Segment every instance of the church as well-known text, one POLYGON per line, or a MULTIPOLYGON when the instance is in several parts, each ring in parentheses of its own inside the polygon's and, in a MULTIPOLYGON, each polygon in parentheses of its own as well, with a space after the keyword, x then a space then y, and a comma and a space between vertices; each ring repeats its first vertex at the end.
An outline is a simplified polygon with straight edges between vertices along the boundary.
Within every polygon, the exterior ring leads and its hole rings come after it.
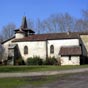
POLYGON ((2 46, 3 46, 5 50, 6 60, 8 60, 8 63, 12 65, 16 64, 15 63, 15 61, 18 57, 19 59, 19 56, 23 58, 24 62, 26 63, 28 58, 31 57, 38 56, 42 58, 44 60, 46 60, 47 57, 55 57, 59 63, 60 60, 62 66, 63 65, 76 65, 85 64, 83 63, 87 62, 88 52, 88 33, 86 32, 75 32, 59 33, 54 33, 40 34, 36 34, 32 29, 28 29, 26 17, 24 16, 22 20, 22 23, 19 29, 14 30, 15 32, 15 36, 7 40, 2 42, 2 46))

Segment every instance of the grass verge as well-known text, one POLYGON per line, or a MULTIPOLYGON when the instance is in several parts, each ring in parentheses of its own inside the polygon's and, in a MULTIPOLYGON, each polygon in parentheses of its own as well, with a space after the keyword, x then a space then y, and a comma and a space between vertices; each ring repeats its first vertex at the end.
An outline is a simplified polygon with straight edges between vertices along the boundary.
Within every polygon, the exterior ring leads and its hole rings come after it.
POLYGON ((88 68, 88 65, 82 65, 78 66, 0 66, 0 73, 3 72, 32 72, 45 71, 49 71, 62 70, 76 69, 83 68, 88 68))

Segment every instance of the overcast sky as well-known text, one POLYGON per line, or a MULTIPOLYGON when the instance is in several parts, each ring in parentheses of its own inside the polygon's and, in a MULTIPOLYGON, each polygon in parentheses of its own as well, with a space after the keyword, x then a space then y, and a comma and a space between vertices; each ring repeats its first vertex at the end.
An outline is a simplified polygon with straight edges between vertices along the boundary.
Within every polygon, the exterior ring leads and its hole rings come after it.
POLYGON ((68 12, 68 13, 74 17, 79 18, 83 15, 80 14, 83 12, 80 12, 84 9, 88 9, 88 0, 0 0, 0 30, 4 25, 8 25, 6 24, 13 22, 15 25, 16 23, 17 29, 20 26, 22 18, 24 15, 24 13, 27 17, 28 18, 32 18, 30 19, 36 20, 38 18, 42 19, 41 20, 46 18, 50 16, 51 14, 62 13, 68 12))

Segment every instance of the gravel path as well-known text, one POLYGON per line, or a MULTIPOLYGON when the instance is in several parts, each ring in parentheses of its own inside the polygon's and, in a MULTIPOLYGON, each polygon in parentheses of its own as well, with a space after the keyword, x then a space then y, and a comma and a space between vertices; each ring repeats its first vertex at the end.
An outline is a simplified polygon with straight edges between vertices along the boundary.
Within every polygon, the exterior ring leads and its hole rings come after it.
MULTIPOLYGON (((88 88, 88 72, 84 72, 84 73, 73 74, 73 75, 65 77, 65 78, 58 79, 57 81, 47 84, 46 84, 42 86, 37 88, 88 88)), ((31 88, 36 88, 34 87, 30 87, 31 88)), ((28 88, 28 87, 24 87, 24 88, 28 88)))
POLYGON ((47 83, 37 87, 29 84, 30 85, 27 85, 19 87, 17 88, 88 88, 88 72, 80 72, 82 73, 72 74, 66 76, 60 77, 57 78, 57 80, 47 83))
POLYGON ((57 71, 51 71, 37 72, 27 72, 13 73, 0 73, 0 78, 14 77, 27 77, 30 76, 28 77, 33 76, 42 76, 53 75, 60 74, 73 73, 84 72, 88 71, 88 68, 82 68, 80 69, 69 70, 57 71))

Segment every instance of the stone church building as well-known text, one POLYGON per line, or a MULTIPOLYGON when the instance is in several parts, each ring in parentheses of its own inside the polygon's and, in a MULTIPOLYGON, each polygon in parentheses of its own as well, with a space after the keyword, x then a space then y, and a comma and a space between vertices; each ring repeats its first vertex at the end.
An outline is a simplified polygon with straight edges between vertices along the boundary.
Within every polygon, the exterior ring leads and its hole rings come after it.
POLYGON ((25 62, 27 61, 27 58, 31 57, 38 56, 42 58, 44 60, 48 57, 54 57, 59 61, 61 62, 61 65, 78 65, 83 64, 87 61, 88 53, 88 33, 86 32, 75 32, 59 33, 54 33, 40 34, 36 34, 33 30, 29 29, 28 30, 27 24, 26 17, 23 17, 22 23, 20 28, 15 30, 15 36, 7 40, 2 42, 2 45, 5 49, 5 53, 7 61, 8 59, 9 64, 15 64, 15 60, 20 57, 22 57, 25 62), (9 57, 10 59, 7 58, 9 57))

